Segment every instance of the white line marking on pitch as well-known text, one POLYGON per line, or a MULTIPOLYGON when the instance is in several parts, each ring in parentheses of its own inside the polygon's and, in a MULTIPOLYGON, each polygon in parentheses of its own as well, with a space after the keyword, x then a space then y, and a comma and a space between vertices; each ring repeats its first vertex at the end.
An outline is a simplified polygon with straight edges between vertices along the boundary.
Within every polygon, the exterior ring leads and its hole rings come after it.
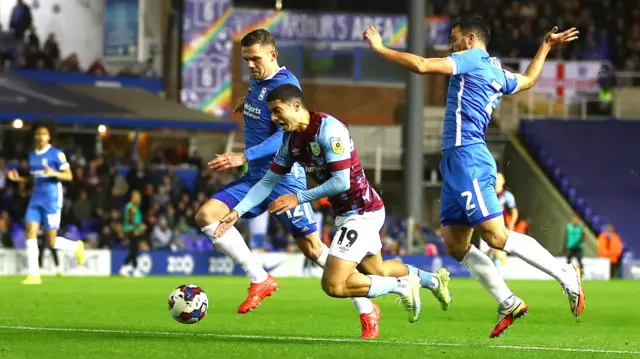
POLYGON ((179 336, 190 335, 219 338, 224 339, 255 339, 278 340, 286 340, 306 342, 360 343, 379 344, 409 345, 435 347, 458 347, 462 348, 473 347, 480 347, 496 349, 506 349, 532 351, 544 351, 567 352, 639 355, 640 351, 624 350, 590 349, 534 346, 494 345, 449 343, 429 342, 420 342, 393 340, 370 340, 346 338, 320 338, 310 337, 288 336, 251 335, 233 334, 223 334, 188 332, 165 332, 98 329, 66 328, 35 327, 25 326, 6 326, 0 325, 0 329, 32 331, 55 332, 70 332, 93 333, 116 334, 139 335, 179 336))

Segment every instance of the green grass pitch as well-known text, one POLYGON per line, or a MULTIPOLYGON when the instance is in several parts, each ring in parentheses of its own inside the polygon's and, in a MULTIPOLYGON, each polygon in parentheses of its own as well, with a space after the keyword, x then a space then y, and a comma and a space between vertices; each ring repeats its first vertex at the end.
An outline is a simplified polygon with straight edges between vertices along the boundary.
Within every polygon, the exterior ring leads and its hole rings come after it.
POLYGON ((377 341, 361 341, 358 315, 351 301, 328 298, 321 290, 318 279, 280 279, 280 289, 254 312, 244 315, 236 314, 237 305, 244 299, 248 282, 242 277, 46 278, 41 286, 23 286, 19 277, 1 277, 0 284, 0 358, 14 359, 25 358, 49 359, 56 358, 252 358, 597 358, 640 358, 640 306, 636 306, 640 293, 640 282, 624 281, 602 282, 585 282, 586 306, 580 322, 571 316, 567 300, 557 283, 550 281, 509 281, 512 290, 529 304, 529 315, 515 323, 507 333, 498 339, 488 339, 495 320, 495 303, 474 280, 454 278, 451 283, 453 302, 449 311, 443 312, 429 291, 422 290, 423 312, 418 322, 412 325, 393 294, 374 300, 382 307, 381 336, 377 341), (209 296, 209 312, 202 322, 194 325, 184 325, 172 320, 167 309, 168 294, 177 286, 186 283, 199 284, 209 296))

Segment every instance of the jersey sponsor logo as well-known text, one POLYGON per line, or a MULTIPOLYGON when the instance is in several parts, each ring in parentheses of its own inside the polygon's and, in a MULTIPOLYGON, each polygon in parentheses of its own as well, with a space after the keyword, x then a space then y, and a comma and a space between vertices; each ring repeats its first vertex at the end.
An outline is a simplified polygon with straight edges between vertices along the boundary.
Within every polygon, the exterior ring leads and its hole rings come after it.
POLYGON ((335 138, 331 138, 331 145, 333 152, 335 152, 337 154, 341 154, 344 150, 344 143, 341 138, 337 138, 333 137, 335 138))
POLYGON ((59 160, 63 163, 67 162, 67 160, 65 154, 63 152, 59 152, 58 155, 59 160))
POLYGON ((310 142, 310 146, 312 153, 314 156, 318 156, 320 154, 321 150, 320 145, 316 142, 310 142))
POLYGON ((267 88, 263 87, 258 98, 261 101, 263 101, 265 96, 267 92, 267 88))
POLYGON ((251 118, 257 119, 261 119, 260 114, 261 116, 261 109, 256 107, 254 107, 249 104, 245 103, 244 106, 244 115, 251 118))
POLYGON ((323 166, 312 165, 308 166, 304 166, 306 172, 309 173, 318 173, 324 171, 326 168, 323 166))

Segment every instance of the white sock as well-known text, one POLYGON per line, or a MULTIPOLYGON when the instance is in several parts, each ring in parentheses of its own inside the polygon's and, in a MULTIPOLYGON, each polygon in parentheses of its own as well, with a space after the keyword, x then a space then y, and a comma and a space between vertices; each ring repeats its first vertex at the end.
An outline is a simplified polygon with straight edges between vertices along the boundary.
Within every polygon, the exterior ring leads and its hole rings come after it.
POLYGON ((323 248, 321 253, 319 257, 314 262, 319 266, 323 268, 324 268, 325 265, 328 257, 329 252, 329 248, 323 243, 322 246, 323 248))
POLYGON ((367 297, 370 298, 377 297, 385 294, 392 293, 403 295, 408 293, 410 287, 406 279, 399 278, 393 277, 387 277, 372 275, 367 275, 371 280, 371 285, 367 297))
POLYGON ((514 231, 510 231, 503 250, 508 253, 516 256, 536 268, 546 273, 554 278, 564 286, 569 286, 569 288, 576 290, 577 281, 572 273, 568 272, 566 267, 559 262, 542 246, 532 237, 514 231))
POLYGON ((373 303, 370 299, 363 297, 359 298, 352 298, 353 302, 359 313, 360 314, 370 314, 373 312, 374 308, 373 303))
POLYGON ((79 247, 77 241, 72 241, 63 237, 56 237, 55 239, 54 248, 59 250, 75 252, 79 247))
POLYGON ((257 260, 254 259, 251 252, 239 231, 235 227, 231 227, 221 238, 215 238, 214 234, 219 224, 219 220, 202 228, 202 232, 208 236, 214 245, 232 259, 236 263, 242 267, 252 283, 262 283, 268 279, 268 274, 257 260))
MULTIPOLYGON (((361 297, 363 298, 351 298, 353 301, 355 306, 360 314, 369 314, 373 312, 374 308, 372 301, 367 298, 361 297)), ((319 266, 323 268, 326 264, 327 258, 329 253, 329 249, 323 242, 322 246, 322 250, 320 255, 314 262, 319 266)))
POLYGON ((40 270, 38 261, 39 253, 37 239, 26 239, 26 249, 29 275, 34 276, 40 276, 40 270))
POLYGON ((508 308, 513 304, 514 296, 512 292, 509 288, 489 257, 477 248, 472 245, 461 262, 486 290, 493 295, 500 308, 508 308))

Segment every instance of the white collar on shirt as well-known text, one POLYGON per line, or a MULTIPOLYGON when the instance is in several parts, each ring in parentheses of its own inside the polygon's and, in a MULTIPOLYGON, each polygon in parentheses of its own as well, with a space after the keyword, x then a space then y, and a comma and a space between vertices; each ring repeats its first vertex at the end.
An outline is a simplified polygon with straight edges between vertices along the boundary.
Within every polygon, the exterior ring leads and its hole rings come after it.
POLYGON ((287 67, 283 66, 278 69, 272 74, 263 80, 262 81, 270 80, 271 79, 279 72, 283 70, 286 70, 286 68, 287 67))
POLYGON ((51 147, 51 145, 50 144, 41 149, 42 150, 37 150, 37 149, 34 151, 36 155, 41 155, 47 152, 51 147))

